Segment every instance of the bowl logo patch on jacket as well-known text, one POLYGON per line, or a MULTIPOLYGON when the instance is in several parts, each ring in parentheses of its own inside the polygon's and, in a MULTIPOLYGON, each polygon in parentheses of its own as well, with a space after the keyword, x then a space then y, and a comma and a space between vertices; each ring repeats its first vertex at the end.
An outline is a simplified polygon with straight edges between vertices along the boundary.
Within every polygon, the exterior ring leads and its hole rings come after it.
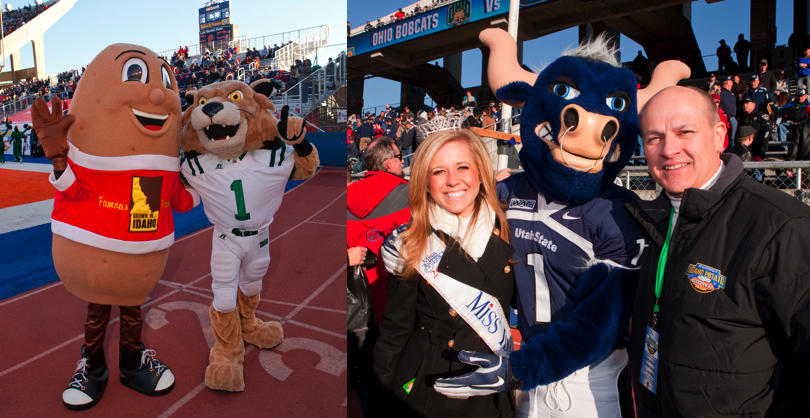
POLYGON ((687 271, 687 275, 693 288, 701 293, 708 293, 725 287, 726 277, 721 274, 720 270, 698 263, 696 264, 690 264, 687 271))

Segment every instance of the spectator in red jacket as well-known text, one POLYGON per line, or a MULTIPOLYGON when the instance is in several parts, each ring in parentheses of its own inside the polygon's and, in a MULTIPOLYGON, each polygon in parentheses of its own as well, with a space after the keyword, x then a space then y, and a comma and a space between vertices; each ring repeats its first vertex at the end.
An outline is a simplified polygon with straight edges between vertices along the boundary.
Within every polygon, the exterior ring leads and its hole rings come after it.
POLYGON ((383 265, 380 249, 386 237, 400 225, 408 223, 410 219, 410 210, 408 202, 408 184, 402 177, 402 156, 392 139, 382 137, 374 140, 370 143, 364 155, 364 161, 369 170, 363 179, 348 186, 347 193, 347 249, 350 266, 362 265, 368 250, 377 255, 378 262, 376 266, 367 269, 366 274, 369 281, 372 306, 377 320, 382 321, 382 316, 388 296, 388 280, 390 276, 383 265))

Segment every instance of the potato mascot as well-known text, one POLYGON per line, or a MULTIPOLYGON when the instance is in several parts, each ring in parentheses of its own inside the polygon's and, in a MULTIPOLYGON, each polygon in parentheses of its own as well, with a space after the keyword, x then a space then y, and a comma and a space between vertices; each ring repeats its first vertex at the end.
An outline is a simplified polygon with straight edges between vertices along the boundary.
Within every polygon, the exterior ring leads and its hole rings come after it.
POLYGON ((88 409, 98 403, 104 392, 108 378, 103 345, 112 305, 120 305, 120 380, 125 386, 150 396, 164 395, 174 388, 174 376, 167 366, 154 358, 155 351, 146 349, 141 340, 142 320, 140 306, 161 277, 174 239, 173 210, 188 211, 194 206, 193 196, 179 183, 181 107, 178 90, 169 66, 148 48, 127 44, 115 44, 104 49, 91 63, 78 85, 69 113, 63 117, 61 101, 54 96, 52 113, 43 99, 37 99, 32 110, 32 119, 46 155, 52 162, 54 172, 49 178, 57 191, 52 214, 53 258, 56 271, 68 291, 89 303, 82 358, 63 396, 63 405, 72 410, 88 409))
POLYGON ((237 81, 225 81, 208 85, 187 98, 191 104, 183 116, 183 149, 186 158, 182 168, 183 179, 202 197, 206 214, 214 226, 211 263, 214 300, 209 310, 215 342, 206 371, 205 382, 210 389, 233 392, 244 391, 243 361, 246 342, 262 348, 272 348, 281 343, 283 336, 282 324, 274 321, 265 323, 255 317, 255 311, 259 303, 262 281, 270 263, 268 227, 280 205, 288 179, 304 179, 312 176, 319 163, 317 151, 305 138, 304 119, 288 116, 288 107, 283 107, 280 122, 273 115, 274 106, 269 98, 275 86, 270 80, 260 80, 250 85, 237 81))

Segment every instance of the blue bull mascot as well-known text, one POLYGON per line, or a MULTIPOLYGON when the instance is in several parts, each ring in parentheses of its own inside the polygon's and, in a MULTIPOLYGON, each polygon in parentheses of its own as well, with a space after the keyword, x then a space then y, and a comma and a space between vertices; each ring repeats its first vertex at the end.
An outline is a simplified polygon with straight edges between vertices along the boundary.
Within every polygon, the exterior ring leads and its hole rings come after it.
POLYGON ((515 41, 501 29, 486 29, 479 37, 492 51, 488 64, 489 83, 499 100, 522 109, 520 131, 523 146, 518 156, 525 171, 498 184, 498 198, 508 205, 506 213, 518 263, 515 267, 518 321, 522 339, 520 349, 505 356, 468 352, 459 353, 460 361, 480 366, 475 373, 436 381, 436 390, 450 397, 464 398, 517 388, 518 417, 620 417, 617 378, 629 359, 625 348, 638 272, 638 262, 646 245, 644 236, 623 208, 626 202, 638 198, 636 194, 613 183, 633 154, 638 135, 638 113, 650 96, 690 74, 685 64, 671 60, 658 65, 648 88, 639 91, 634 74, 620 65, 608 40, 601 36, 566 52, 538 74, 524 70, 517 62, 515 41))

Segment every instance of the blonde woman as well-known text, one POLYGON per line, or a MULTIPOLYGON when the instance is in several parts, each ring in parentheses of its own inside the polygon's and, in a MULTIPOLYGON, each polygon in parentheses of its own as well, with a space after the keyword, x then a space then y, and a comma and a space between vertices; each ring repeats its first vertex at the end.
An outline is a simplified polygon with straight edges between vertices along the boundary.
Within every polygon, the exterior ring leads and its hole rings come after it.
POLYGON ((382 252, 386 267, 394 275, 389 284, 389 296, 373 357, 373 369, 377 384, 370 395, 369 416, 392 417, 512 417, 512 409, 508 392, 465 399, 451 399, 435 391, 433 385, 437 378, 460 376, 478 368, 459 361, 459 351, 466 350, 507 356, 511 349, 511 336, 507 316, 514 289, 514 279, 509 261, 515 251, 509 244, 509 233, 505 216, 497 199, 494 175, 488 154, 479 136, 468 130, 434 133, 420 146, 413 161, 409 191, 412 221, 389 236, 382 252))

